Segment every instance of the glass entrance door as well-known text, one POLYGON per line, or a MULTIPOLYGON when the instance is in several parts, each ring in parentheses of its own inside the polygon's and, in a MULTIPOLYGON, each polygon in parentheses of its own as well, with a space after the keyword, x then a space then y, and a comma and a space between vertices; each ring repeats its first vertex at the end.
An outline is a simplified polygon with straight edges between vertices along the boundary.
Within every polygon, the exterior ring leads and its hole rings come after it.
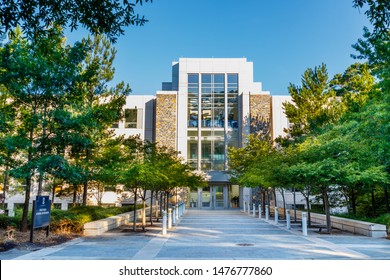
POLYGON ((201 206, 203 208, 210 208, 211 206, 211 189, 210 187, 206 187, 202 189, 202 193, 201 198, 202 199, 201 206))
POLYGON ((213 189, 213 190, 214 206, 215 209, 221 209, 226 208, 225 204, 224 193, 224 187, 222 186, 215 186, 211 188, 213 189))
POLYGON ((229 205, 227 204, 228 190, 226 186, 208 186, 210 187, 205 187, 201 189, 201 192, 200 197, 201 201, 199 201, 199 207, 203 209, 224 209, 229 208, 229 205))

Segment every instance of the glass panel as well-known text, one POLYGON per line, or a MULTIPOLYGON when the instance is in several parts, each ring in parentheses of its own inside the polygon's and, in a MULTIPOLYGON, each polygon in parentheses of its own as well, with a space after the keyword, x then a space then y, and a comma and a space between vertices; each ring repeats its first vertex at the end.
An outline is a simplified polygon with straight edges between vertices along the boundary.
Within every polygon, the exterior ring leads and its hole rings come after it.
POLYGON ((125 128, 137 128, 137 109, 125 109, 125 128))
POLYGON ((211 149, 211 141, 204 140, 201 145, 202 149, 202 160, 211 160, 212 156, 211 149))
POLYGON ((223 74, 216 74, 212 75, 214 76, 214 82, 215 84, 219 83, 220 84, 224 84, 225 82, 225 75, 223 74))
POLYGON ((190 204, 189 206, 192 208, 196 208, 198 205, 198 193, 196 192, 190 192, 189 196, 189 200, 190 204))
POLYGON ((197 141, 188 141, 188 146, 187 153, 188 151, 187 158, 190 160, 196 160, 198 157, 198 145, 197 141))
POLYGON ((227 77, 229 85, 231 83, 238 84, 238 74, 228 74, 227 77))
POLYGON ((198 84, 199 82, 199 75, 197 74, 188 74, 188 83, 191 84, 198 84))
POLYGON ((225 91, 223 86, 217 86, 219 87, 214 87, 213 93, 224 93, 224 91, 225 91))
POLYGON ((213 118, 212 127, 223 127, 224 123, 224 108, 218 107, 213 109, 213 118))
POLYGON ((202 95, 207 94, 211 94, 211 87, 203 87, 202 85, 202 95))
POLYGON ((199 89, 200 88, 196 87, 189 86, 188 89, 188 93, 197 94, 199 90, 199 89))
POLYGON ((224 170, 225 154, 225 150, 224 141, 214 141, 214 145, 213 164, 213 170, 224 170))
POLYGON ((197 137, 198 135, 198 131, 196 130, 188 130, 187 132, 187 136, 190 137, 197 137))
POLYGON ((215 188, 214 186, 215 196, 215 207, 217 208, 221 208, 225 207, 224 202, 224 187, 222 186, 216 186, 215 188))
POLYGON ((211 199, 210 194, 210 187, 206 187, 202 189, 202 207, 210 207, 210 200, 211 202, 210 197, 211 199))
POLYGON ((211 76, 213 75, 209 74, 202 74, 202 84, 208 83, 211 84, 211 76))
POLYGON ((202 160, 201 163, 201 170, 211 170, 211 161, 202 160))

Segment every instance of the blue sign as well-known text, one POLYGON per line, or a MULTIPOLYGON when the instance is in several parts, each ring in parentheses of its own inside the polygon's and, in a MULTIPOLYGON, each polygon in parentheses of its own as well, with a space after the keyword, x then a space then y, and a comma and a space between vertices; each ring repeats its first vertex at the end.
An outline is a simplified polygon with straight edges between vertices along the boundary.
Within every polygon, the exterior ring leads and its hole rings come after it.
POLYGON ((38 228, 46 226, 49 226, 50 222, 50 218, 51 202, 49 199, 49 196, 37 196, 35 201, 33 202, 35 203, 34 207, 35 211, 34 210, 33 217, 34 221, 33 222, 34 228, 38 228))

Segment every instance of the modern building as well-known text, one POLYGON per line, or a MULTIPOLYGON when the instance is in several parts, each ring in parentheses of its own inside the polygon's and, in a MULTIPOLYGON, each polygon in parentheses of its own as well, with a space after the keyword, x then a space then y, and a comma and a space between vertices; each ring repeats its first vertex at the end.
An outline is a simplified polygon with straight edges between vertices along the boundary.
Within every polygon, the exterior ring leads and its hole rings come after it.
POLYGON ((262 83, 253 81, 253 63, 244 58, 182 58, 172 64, 172 81, 162 83, 162 90, 157 92, 155 96, 129 96, 125 108, 125 120, 114 126, 117 134, 139 134, 144 138, 172 148, 180 152, 182 157, 195 168, 206 175, 208 183, 207 187, 192 191, 188 195, 187 202, 189 206, 204 209, 224 209, 237 207, 244 201, 251 201, 252 194, 250 189, 232 185, 229 181, 227 155, 229 147, 242 147, 245 143, 246 135, 253 133, 265 135, 267 134, 274 138, 284 133, 283 129, 288 127, 288 122, 282 107, 282 102, 290 100, 290 96, 271 96, 269 92, 262 90, 262 83))
MULTIPOLYGON (((246 136, 251 133, 263 135, 269 135, 273 138, 284 134, 284 129, 289 126, 288 121, 284 113, 282 102, 291 100, 290 96, 273 96, 267 91, 263 91, 261 83, 253 81, 253 63, 244 58, 182 58, 172 64, 172 80, 168 82, 162 82, 162 91, 157 91, 155 95, 128 95, 124 109, 124 119, 112 125, 116 135, 139 135, 143 139, 178 150, 184 159, 200 172, 203 172, 208 182, 207 187, 189 191, 186 196, 188 206, 203 209, 227 209, 242 206, 244 201, 252 203, 253 199, 256 195, 250 188, 246 188, 231 184, 229 178, 227 157, 228 147, 241 147, 245 145, 246 136)), ((131 203, 131 197, 112 191, 96 195, 91 194, 88 204, 120 205, 124 203, 131 203)), ((25 203, 22 195, 14 195, 6 199, 10 209, 14 205, 25 203)), ((70 199, 55 197, 54 203, 60 205, 62 209, 66 209, 70 199)), ((297 204, 304 204, 303 198, 296 198, 297 204)), ((291 203, 291 196, 287 195, 287 204, 291 203)), ((281 201, 277 194, 276 201, 281 201)))

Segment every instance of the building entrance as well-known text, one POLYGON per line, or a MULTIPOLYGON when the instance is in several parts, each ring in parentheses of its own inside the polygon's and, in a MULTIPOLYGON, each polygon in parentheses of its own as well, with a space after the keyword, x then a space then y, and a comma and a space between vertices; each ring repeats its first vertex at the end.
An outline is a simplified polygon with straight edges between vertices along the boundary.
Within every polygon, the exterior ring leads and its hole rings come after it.
POLYGON ((229 198, 229 191, 227 185, 217 185, 213 186, 212 185, 203 188, 199 188, 197 192, 191 192, 190 197, 190 208, 207 209, 225 209, 230 208, 229 198))

